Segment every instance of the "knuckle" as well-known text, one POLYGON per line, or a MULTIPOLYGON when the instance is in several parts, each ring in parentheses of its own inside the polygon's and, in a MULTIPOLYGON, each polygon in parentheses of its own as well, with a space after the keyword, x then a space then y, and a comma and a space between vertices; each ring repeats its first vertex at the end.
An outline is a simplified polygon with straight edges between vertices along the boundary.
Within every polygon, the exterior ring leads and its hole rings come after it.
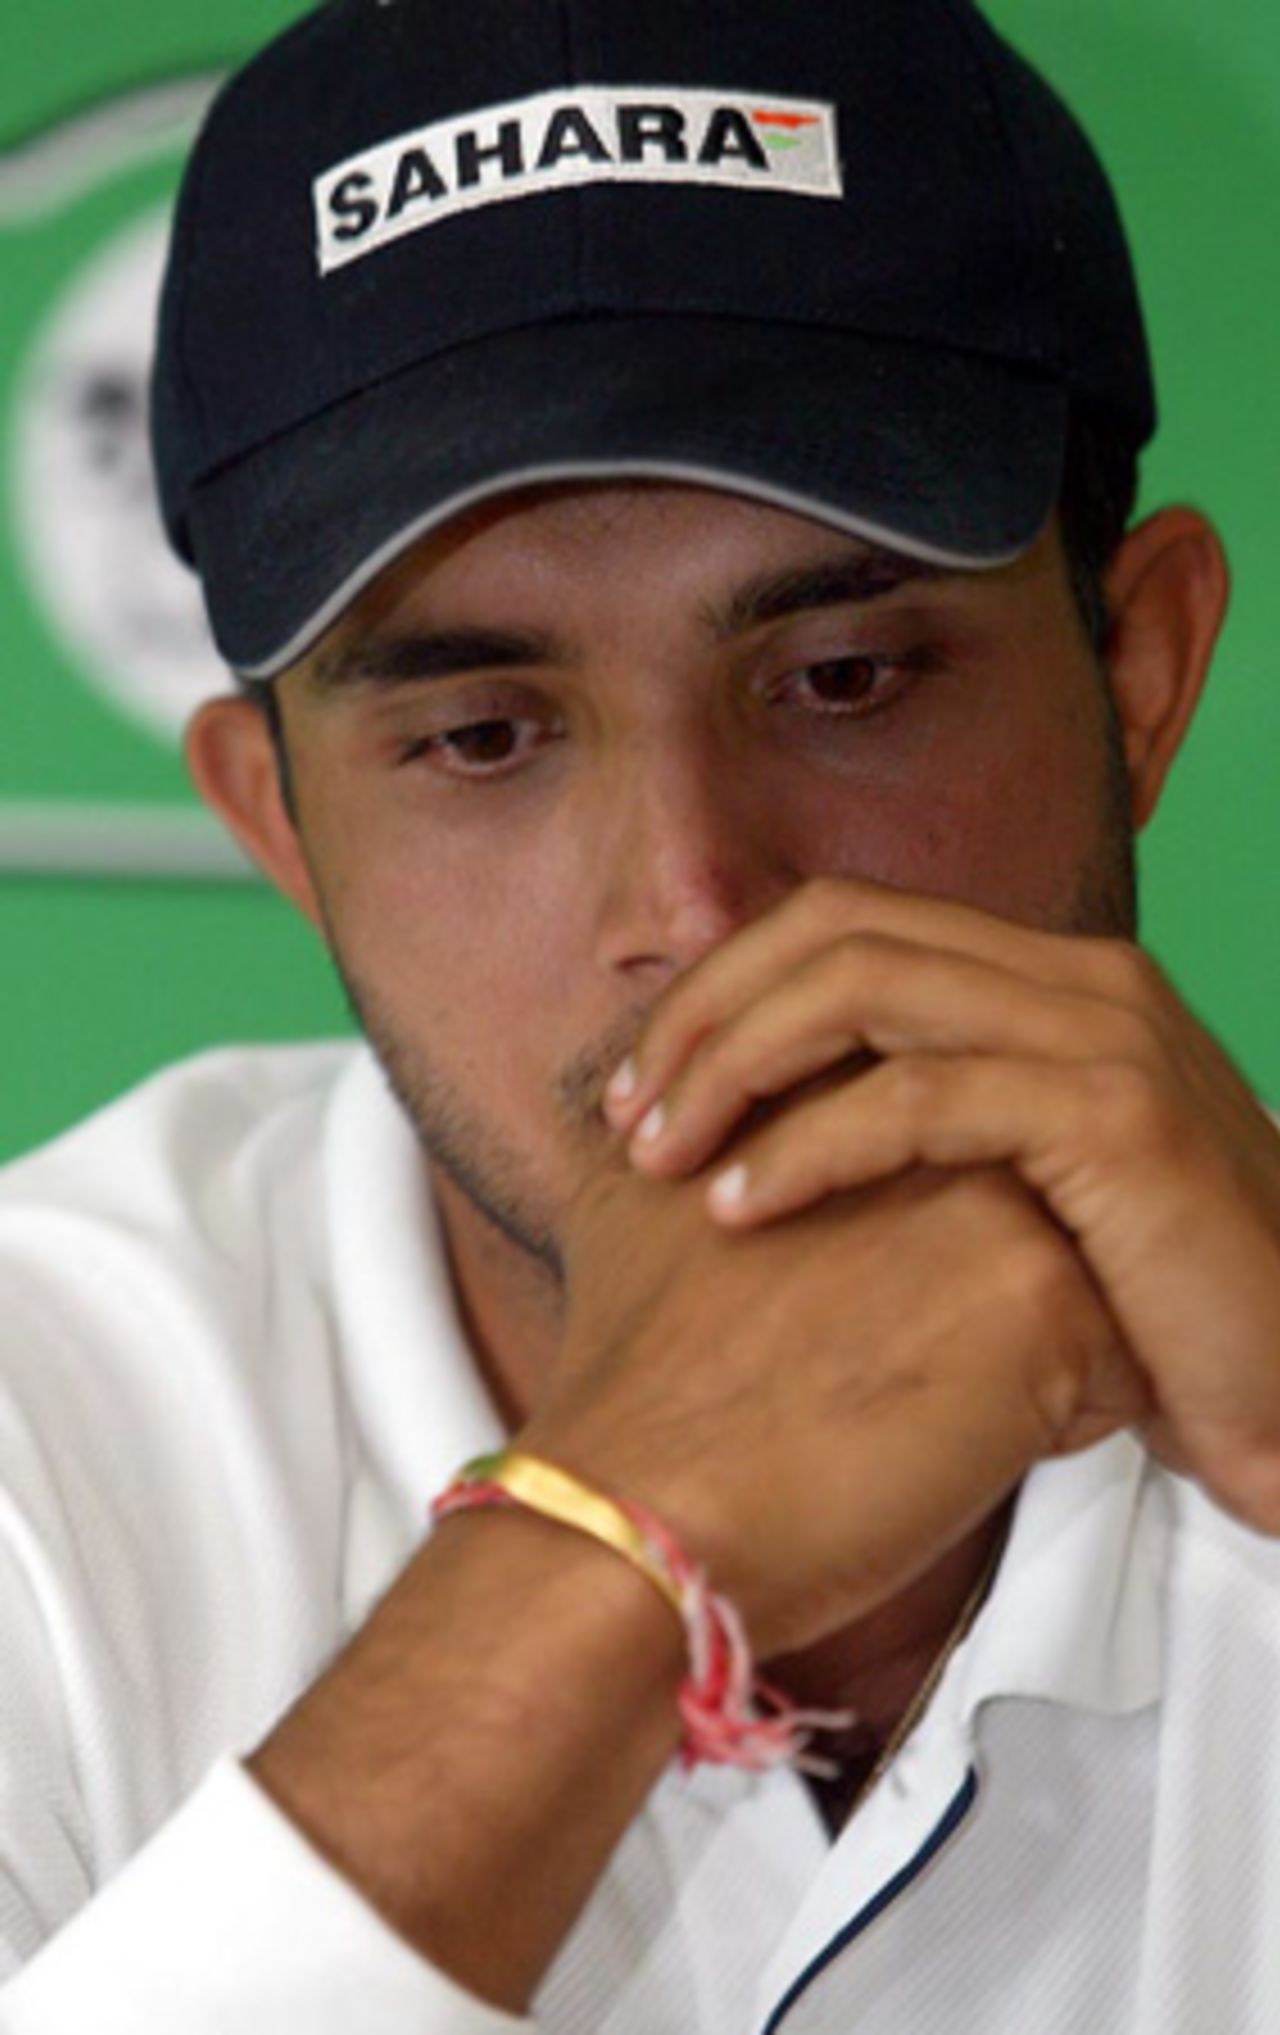
POLYGON ((850 880, 822 874, 809 880, 797 889, 790 902, 797 915, 819 932, 847 921, 852 901, 853 887, 850 880))
POLYGON ((1109 1003, 1099 1006, 1091 1018, 1089 1038, 1093 1059, 1082 1064, 1117 1069, 1117 1087, 1123 1087, 1123 1077, 1128 1073, 1139 1083, 1158 1084, 1165 1057, 1155 1012, 1137 1008, 1129 1003, 1109 1003))
POLYGON ((1104 1032, 1107 1061, 1115 1065, 1130 1066, 1139 1072, 1153 1065, 1158 1053, 1158 1041, 1152 1017, 1145 1011, 1126 1004, 1112 1006, 1107 1014, 1104 1032))
POLYGON ((888 993, 901 966, 903 955, 903 943, 881 932, 852 930, 844 933, 839 942, 839 959, 851 998, 865 1001, 888 993))
POLYGON ((1012 1301, 1025 1303, 1038 1319, 1053 1318, 1057 1308, 1076 1297, 1081 1285, 1081 1276, 1068 1247, 1043 1224, 1033 1230, 1029 1225, 1020 1238, 1007 1248, 1001 1268, 1001 1286, 1012 1301))
POLYGON ((695 1089, 702 1094, 718 1096, 728 1091, 737 1091, 745 1086, 744 1070, 751 1060, 741 1025, 731 1023, 718 1027, 701 1038, 692 1053, 679 1084, 680 1092, 687 1093, 695 1089))
POLYGON ((1118 1058, 1097 1063, 1088 1071, 1087 1082, 1090 1108, 1095 1124, 1108 1146, 1128 1155, 1172 1148, 1178 1141, 1177 1120, 1165 1087, 1147 1067, 1134 1058, 1118 1058))
POLYGON ((909 1055, 884 1062, 875 1077, 884 1103, 910 1131, 926 1123, 935 1111, 943 1081, 943 1069, 922 1055, 909 1055))
POLYGON ((1111 938, 1090 941, 1091 957, 1099 986, 1116 1000, 1129 1006, 1149 1008, 1161 1001, 1167 992, 1167 982, 1162 970, 1147 951, 1130 940, 1111 938))
POLYGON ((1115 1357, 1113 1331, 1088 1280, 1067 1244, 1050 1236, 1040 1245, 1029 1243, 1013 1257, 1010 1276, 1013 1283, 1011 1303, 1026 1324, 1022 1346, 1021 1379, 1043 1425, 1057 1439, 1063 1438, 1077 1418, 1091 1377, 1096 1376, 1101 1360, 1115 1357))

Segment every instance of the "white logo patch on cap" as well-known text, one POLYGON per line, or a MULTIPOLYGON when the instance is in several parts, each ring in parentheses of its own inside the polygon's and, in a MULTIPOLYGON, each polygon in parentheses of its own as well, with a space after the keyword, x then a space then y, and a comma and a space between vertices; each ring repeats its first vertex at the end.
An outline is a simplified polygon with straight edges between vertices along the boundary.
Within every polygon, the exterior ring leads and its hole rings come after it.
POLYGON ((570 186, 598 183, 688 184, 838 199, 843 194, 834 106, 827 103, 705 90, 597 86, 542 93, 406 132, 338 165, 316 180, 314 189, 320 273, 335 271, 388 244, 466 211, 570 186))

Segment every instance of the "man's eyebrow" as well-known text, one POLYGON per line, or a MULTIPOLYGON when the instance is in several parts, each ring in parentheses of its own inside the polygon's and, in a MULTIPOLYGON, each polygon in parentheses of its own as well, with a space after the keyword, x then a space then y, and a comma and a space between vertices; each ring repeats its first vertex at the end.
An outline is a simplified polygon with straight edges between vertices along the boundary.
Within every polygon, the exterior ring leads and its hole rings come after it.
POLYGON ((726 604, 709 613, 714 633, 724 639, 806 611, 841 605, 865 605, 913 583, 941 581, 956 577, 956 569, 884 549, 861 546, 856 550, 815 562, 760 575, 738 588, 726 604))
POLYGON ((558 661, 561 653, 550 637, 537 633, 466 627, 434 631, 418 630, 390 636, 357 636, 345 643, 316 653, 307 669, 311 684, 323 697, 350 691, 384 691, 486 670, 546 664, 558 661))
MULTIPOLYGON (((563 661, 564 648, 546 633, 467 626, 435 630, 419 629, 382 637, 356 635, 343 644, 317 652, 306 667, 311 684, 322 697, 357 691, 381 692, 484 670, 548 665, 563 661)), ((942 581, 955 576, 952 569, 886 549, 862 546, 836 556, 761 574, 739 587, 724 604, 713 604, 706 614, 714 635, 725 640, 796 614, 827 607, 868 604, 913 583, 942 581)))

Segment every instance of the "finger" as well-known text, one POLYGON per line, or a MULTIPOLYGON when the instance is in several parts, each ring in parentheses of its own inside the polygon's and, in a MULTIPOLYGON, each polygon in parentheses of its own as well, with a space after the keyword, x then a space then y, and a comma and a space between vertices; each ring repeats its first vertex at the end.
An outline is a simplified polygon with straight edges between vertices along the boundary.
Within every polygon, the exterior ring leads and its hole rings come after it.
MULTIPOLYGON (((1185 1226, 1195 1214, 1205 1220, 1207 1145, 1180 1117, 1156 1079, 1133 1067, 1084 1057, 1074 1063, 1008 1056, 913 1054, 881 1063, 860 1079, 798 1102, 742 1141, 708 1186, 708 1201, 719 1218, 739 1226, 775 1218, 821 1199, 918 1166, 945 1168, 1011 1165, 1061 1226, 1086 1247, 1104 1284, 1123 1291, 1137 1261, 1186 1246, 1185 1226)), ((1218 1190, 1229 1175, 1219 1166, 1218 1190)))
POLYGON ((1146 1020, 1087 995, 1051 988, 970 956, 919 947, 878 935, 855 934, 811 956, 696 1045, 657 1107, 647 1114, 632 1141, 631 1156, 640 1169, 665 1177, 694 1170, 709 1159, 752 1107, 861 1054, 866 1061, 908 1054, 998 1054, 1005 1057, 1063 1060, 1142 1058, 1155 1052, 1155 1036, 1146 1020))
POLYGON ((610 1118, 619 1129, 631 1130, 667 1086, 696 1043, 809 955, 850 933, 876 934, 978 959, 1023 975, 1132 1006, 1150 1002, 1168 991, 1153 962, 1127 942, 1031 929, 966 905, 908 894, 851 878, 824 878, 797 888, 780 906, 732 936, 673 984, 655 1007, 644 1036, 606 1100, 610 1118))
MULTIPOLYGON (((1015 1067, 1008 1061, 911 1057, 880 1064, 855 1083, 802 1101, 741 1141, 729 1165, 717 1171, 707 1188, 707 1205, 717 1220, 730 1227, 745 1228, 780 1219, 833 1194, 864 1187, 916 1166, 950 1167, 1010 1163, 1021 1155, 1014 1124, 1013 1087, 1042 1086, 1039 1066, 1015 1067)), ((1018 1098, 1016 1131, 1021 1133, 1025 1093, 1018 1098)))

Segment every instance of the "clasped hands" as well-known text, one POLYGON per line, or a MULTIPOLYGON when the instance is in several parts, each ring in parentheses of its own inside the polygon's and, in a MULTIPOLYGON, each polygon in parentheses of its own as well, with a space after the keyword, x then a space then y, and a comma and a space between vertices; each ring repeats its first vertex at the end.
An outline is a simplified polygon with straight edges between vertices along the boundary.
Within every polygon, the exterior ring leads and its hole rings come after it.
POLYGON ((1114 1318, 1150 1403, 1145 1436, 1159 1454, 1198 1477, 1222 1504, 1262 1530, 1280 1531, 1280 1136, 1217 1044, 1181 1003, 1154 962, 1129 942, 1042 934, 957 904, 916 898, 852 880, 817 880, 717 950, 669 989, 606 1102, 611 1123, 629 1136, 633 1164, 656 1179, 708 1171, 708 1210, 733 1228, 773 1222, 836 1192, 870 1185, 913 1167, 1009 1166, 1074 1244, 1114 1318), (712 1164, 752 1107, 851 1059, 858 1071, 744 1133, 720 1167, 712 1164))
POLYGON ((1227 1059, 1143 952, 1125 941, 1047 934, 965 907, 839 878, 811 882, 705 957, 667 989, 605 1100, 614 1158, 578 1197, 568 1228, 570 1327, 566 1365, 534 1423, 588 1470, 667 1507, 725 1586, 739 1589, 766 1642, 801 1643, 899 1587, 1015 1487, 1033 1461, 1132 1425, 1165 1463, 1196 1478, 1223 1507, 1259 1530, 1280 1533, 1280 1137, 1227 1059))

